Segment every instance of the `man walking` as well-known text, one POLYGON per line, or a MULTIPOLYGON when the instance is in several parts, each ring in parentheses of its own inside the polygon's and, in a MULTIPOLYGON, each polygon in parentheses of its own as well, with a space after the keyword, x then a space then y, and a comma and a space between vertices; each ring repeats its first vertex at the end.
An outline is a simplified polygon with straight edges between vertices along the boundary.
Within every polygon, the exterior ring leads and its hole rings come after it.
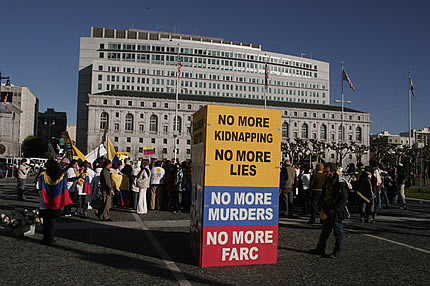
POLYGON ((284 162, 284 165, 281 170, 280 179, 280 203, 282 202, 285 208, 284 215, 289 217, 293 216, 293 203, 294 189, 293 189, 296 176, 296 171, 291 165, 289 160, 284 162))
POLYGON ((104 162, 104 167, 100 175, 101 193, 102 191, 103 197, 103 204, 96 214, 99 218, 103 215, 103 220, 108 221, 113 221, 110 217, 110 210, 112 199, 114 192, 112 180, 110 172, 111 166, 112 168, 112 163, 111 161, 106 159, 104 162))
POLYGON ((19 201, 23 201, 24 199, 25 184, 28 173, 30 171, 31 167, 29 166, 27 166, 27 159, 23 158, 25 159, 21 159, 20 164, 17 171, 17 198, 19 201))
POLYGON ((336 173, 336 165, 329 163, 326 168, 327 178, 323 188, 323 199, 321 207, 322 211, 328 216, 323 222, 323 226, 316 249, 309 250, 311 254, 325 255, 326 244, 332 230, 335 237, 335 247, 333 253, 329 256, 332 258, 336 258, 340 256, 342 248, 341 248, 344 236, 343 219, 348 217, 349 214, 346 209, 346 205, 348 201, 348 187, 346 181, 336 173))

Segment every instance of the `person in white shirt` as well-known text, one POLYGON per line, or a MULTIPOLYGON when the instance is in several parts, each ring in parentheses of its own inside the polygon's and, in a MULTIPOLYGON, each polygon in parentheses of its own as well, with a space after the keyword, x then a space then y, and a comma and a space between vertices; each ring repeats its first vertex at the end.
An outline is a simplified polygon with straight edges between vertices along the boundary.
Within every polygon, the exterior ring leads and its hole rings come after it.
POLYGON ((132 170, 131 176, 132 180, 131 185, 131 189, 133 196, 133 209, 136 210, 137 208, 138 203, 139 195, 140 190, 138 184, 137 186, 138 177, 141 171, 141 161, 139 160, 134 166, 132 170))
POLYGON ((143 167, 140 172, 138 176, 139 196, 139 198, 137 208, 137 213, 140 214, 146 214, 147 212, 147 202, 146 197, 147 189, 148 189, 150 185, 151 171, 149 168, 149 161, 144 159, 143 163, 143 167), (142 179, 141 184, 140 183, 140 179, 141 181, 142 179))
MULTIPOLYGON (((71 199, 76 201, 75 196, 76 198, 76 191, 75 193, 76 187, 76 180, 77 182, 79 172, 78 171, 78 163, 76 160, 72 160, 66 172, 67 180, 67 188, 69 191, 71 198, 71 199)), ((64 206, 64 216, 69 217, 71 216, 71 204, 64 206)))
POLYGON ((151 184, 149 197, 150 195, 149 208, 152 210, 157 209, 161 209, 162 201, 162 191, 163 185, 161 184, 161 180, 164 176, 165 175, 165 171, 162 167, 162 162, 158 161, 154 163, 154 167, 151 170, 151 177, 150 182, 151 184))

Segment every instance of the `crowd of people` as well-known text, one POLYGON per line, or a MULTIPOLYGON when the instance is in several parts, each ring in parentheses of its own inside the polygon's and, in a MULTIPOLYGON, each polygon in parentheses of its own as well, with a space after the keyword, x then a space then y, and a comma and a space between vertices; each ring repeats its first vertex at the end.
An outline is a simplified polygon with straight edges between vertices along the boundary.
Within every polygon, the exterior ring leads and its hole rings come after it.
MULTIPOLYGON (((44 242, 51 244, 54 240, 55 221, 61 214, 66 217, 70 217, 74 215, 86 217, 90 209, 94 209, 96 216, 105 221, 112 221, 110 214, 111 207, 134 210, 139 214, 145 214, 150 210, 164 210, 176 213, 189 211, 191 202, 191 166, 189 161, 185 161, 180 164, 166 160, 160 161, 155 159, 151 161, 142 159, 134 161, 126 159, 122 162, 112 162, 105 158, 100 158, 92 164, 86 161, 72 160, 66 158, 58 157, 47 161, 46 168, 41 169, 36 179, 36 188, 40 195, 40 207, 44 222, 44 242)), ((27 161, 23 159, 18 170, 17 181, 17 192, 18 200, 24 200, 24 190, 25 182, 28 172, 27 161)))
MULTIPOLYGON (((62 213, 66 218, 73 215, 88 216, 88 211, 94 208, 95 215, 104 221, 111 221, 110 211, 111 207, 132 209, 139 214, 145 214, 150 210, 164 210, 176 213, 189 211, 191 202, 191 166, 189 161, 185 161, 180 164, 165 160, 139 160, 133 161, 126 159, 122 162, 112 162, 104 158, 100 158, 92 164, 85 161, 70 160, 58 156, 56 160, 50 159, 45 167, 38 175, 36 187, 40 194, 40 209, 47 209, 46 205, 55 206, 55 212, 49 213, 48 227, 52 229, 56 218, 62 213), (49 203, 50 196, 43 195, 42 186, 46 187, 53 185, 57 186, 50 192, 63 194, 61 202, 56 201, 49 203)), ((340 221, 349 216, 349 210, 355 210, 360 213, 360 222, 365 223, 373 223, 383 204, 388 208, 400 200, 401 209, 406 209, 405 192, 406 174, 401 164, 388 171, 382 170, 376 163, 366 167, 361 164, 350 164, 345 172, 337 165, 320 163, 313 166, 293 166, 287 159, 280 168, 280 216, 294 217, 300 210, 302 215, 309 216, 309 224, 322 223, 323 227, 317 253, 321 251, 332 228, 336 237, 335 256, 340 253, 341 240, 343 239, 343 226, 340 221)), ((17 183, 17 191, 18 199, 23 200, 23 188, 28 169, 24 158, 18 170, 17 183)), ((46 232, 48 242, 53 240, 53 229, 46 232)))
POLYGON ((403 165, 401 164, 387 171, 381 169, 379 165, 374 163, 369 166, 365 166, 361 163, 349 165, 345 172, 339 165, 330 163, 325 165, 321 163, 317 164, 312 171, 309 166, 293 166, 288 159, 282 164, 280 176, 280 214, 289 217, 294 217, 294 210, 301 209, 301 215, 309 216, 309 224, 315 224, 318 220, 323 226, 317 248, 310 251, 314 254, 325 254, 326 242, 332 229, 336 240, 334 251, 330 256, 334 259, 340 255, 343 238, 343 220, 350 217, 350 210, 355 210, 360 213, 360 223, 373 223, 384 202, 385 208, 390 208, 390 205, 398 203, 400 197, 400 209, 406 209, 405 186, 407 179, 403 165))

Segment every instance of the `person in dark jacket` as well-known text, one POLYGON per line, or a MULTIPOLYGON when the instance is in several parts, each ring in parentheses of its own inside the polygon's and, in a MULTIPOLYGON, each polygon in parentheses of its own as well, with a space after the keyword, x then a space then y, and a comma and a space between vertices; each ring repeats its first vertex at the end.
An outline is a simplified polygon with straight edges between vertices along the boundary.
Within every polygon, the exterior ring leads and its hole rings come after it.
POLYGON ((284 215, 291 217, 293 216, 293 210, 294 204, 293 206, 294 192, 294 185, 296 177, 296 173, 289 160, 287 160, 281 169, 280 178, 280 205, 283 205, 284 209, 284 215))
POLYGON ((346 181, 336 173, 336 164, 329 163, 326 169, 327 178, 323 188, 323 197, 321 206, 322 212, 326 214, 327 217, 323 220, 323 226, 316 249, 309 250, 311 254, 325 255, 326 244, 332 230, 335 237, 335 247, 333 253, 329 256, 332 258, 336 258, 340 256, 342 249, 342 244, 344 237, 343 220, 346 216, 345 210, 348 200, 348 187, 346 181))
POLYGON ((104 167, 101 173, 100 178, 101 187, 101 191, 103 195, 103 204, 96 214, 99 218, 103 215, 103 220, 108 221, 112 221, 109 214, 112 201, 112 198, 114 194, 113 182, 111 177, 110 170, 112 168, 112 164, 110 160, 105 160, 104 163, 104 167))
POLYGON ((324 165, 321 163, 319 163, 316 168, 316 169, 311 178, 310 186, 311 192, 311 213, 309 222, 310 224, 314 224, 316 219, 316 216, 319 210, 321 200, 322 192, 322 188, 325 182, 326 178, 323 172, 324 170, 324 165))
POLYGON ((359 179, 358 184, 358 191, 362 194, 362 199, 360 213, 360 220, 362 223, 366 222, 373 222, 373 217, 375 202, 375 194, 373 190, 372 181, 373 175, 373 171, 370 167, 366 167, 362 173, 359 179))

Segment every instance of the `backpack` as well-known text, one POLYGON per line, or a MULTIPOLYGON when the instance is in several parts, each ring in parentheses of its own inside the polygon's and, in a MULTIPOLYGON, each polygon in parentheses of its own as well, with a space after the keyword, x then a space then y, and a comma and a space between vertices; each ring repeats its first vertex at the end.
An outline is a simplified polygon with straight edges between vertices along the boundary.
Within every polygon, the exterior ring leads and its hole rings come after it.
POLYGON ((149 171, 145 168, 143 168, 143 169, 140 173, 137 179, 136 184, 140 189, 144 189, 149 187, 149 171), (146 172, 146 179, 144 176, 144 172, 146 172))

